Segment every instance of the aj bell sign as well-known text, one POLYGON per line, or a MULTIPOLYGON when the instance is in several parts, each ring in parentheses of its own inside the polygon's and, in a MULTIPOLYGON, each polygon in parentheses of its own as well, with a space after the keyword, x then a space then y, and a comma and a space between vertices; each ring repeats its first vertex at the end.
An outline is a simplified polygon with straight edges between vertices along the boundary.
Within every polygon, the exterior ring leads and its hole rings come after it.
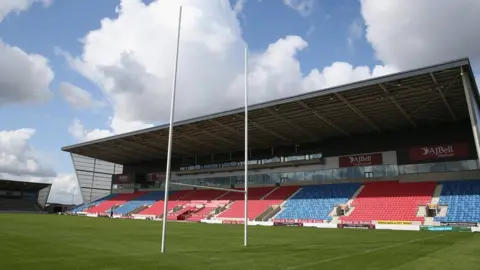
POLYGON ((414 147, 409 149, 410 162, 411 161, 433 160, 437 159, 458 158, 468 158, 468 145, 465 143, 454 143, 450 144, 430 146, 414 147))
POLYGON ((339 157, 339 167, 345 167, 360 166, 379 165, 383 164, 383 158, 382 153, 376 153, 372 154, 359 155, 351 156, 347 156, 339 157))

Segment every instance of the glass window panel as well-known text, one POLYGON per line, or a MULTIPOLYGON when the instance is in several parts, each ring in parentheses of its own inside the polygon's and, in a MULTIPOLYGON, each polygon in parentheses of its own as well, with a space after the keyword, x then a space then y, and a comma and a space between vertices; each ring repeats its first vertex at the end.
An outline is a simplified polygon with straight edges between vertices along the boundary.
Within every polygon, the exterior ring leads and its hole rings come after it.
POLYGON ((324 180, 325 176, 325 171, 327 170, 317 170, 319 171, 314 171, 313 174, 313 178, 315 181, 319 181, 324 180))
POLYGON ((404 165, 398 166, 399 174, 416 174, 417 172, 417 166, 413 164, 407 164, 409 165, 404 165))
POLYGON ((398 176, 399 174, 398 170, 398 166, 396 165, 387 165, 386 167, 385 165, 385 170, 386 176, 398 176))
POLYGON ((293 173, 282 173, 282 182, 286 181, 287 182, 291 182, 295 181, 295 174, 293 173))
MULTIPOLYGON (((380 177, 385 177, 386 175, 386 166, 380 165, 376 166, 372 166, 371 168, 371 172, 373 173, 373 175, 375 178, 380 177)), ((368 171, 366 170, 365 170, 366 172, 368 171)))
POLYGON ((342 169, 330 169, 332 170, 327 170, 329 174, 328 175, 327 179, 325 180, 332 180, 341 179, 341 175, 342 169))
POLYGON ((463 170, 476 170, 478 169, 478 165, 477 160, 464 160, 466 161, 461 161, 461 166, 463 170))
MULTIPOLYGON (((430 171, 433 172, 442 172, 446 171, 446 162, 442 162, 440 163, 431 163, 430 166, 431 166, 430 171)), ((457 164, 457 171, 461 169, 461 166, 459 162, 457 164)))
MULTIPOLYGON (((364 177, 365 167, 352 167, 353 178, 362 178, 364 177)), ((368 172, 371 172, 371 167, 368 167, 368 172)))
POLYGON ((462 162, 460 161, 455 161, 451 162, 445 162, 445 170, 450 172, 459 171, 463 170, 462 162))
POLYGON ((295 180, 298 181, 305 181, 305 172, 296 172, 295 180))
POLYGON ((431 165, 433 164, 429 163, 424 163, 426 164, 418 164, 416 165, 417 169, 417 173, 426 173, 431 172, 431 165))
POLYGON ((322 153, 319 153, 315 154, 311 154, 310 157, 312 159, 320 159, 324 156, 323 155, 322 153))
POLYGON ((308 171, 306 172, 305 173, 305 181, 313 181, 314 179, 314 172, 312 171, 308 171))
POLYGON ((282 175, 278 173, 276 174, 269 174, 271 183, 280 183, 281 176, 282 175))
POLYGON ((346 168, 337 169, 340 170, 340 179, 349 179, 354 177, 354 169, 353 167, 350 167, 346 168))

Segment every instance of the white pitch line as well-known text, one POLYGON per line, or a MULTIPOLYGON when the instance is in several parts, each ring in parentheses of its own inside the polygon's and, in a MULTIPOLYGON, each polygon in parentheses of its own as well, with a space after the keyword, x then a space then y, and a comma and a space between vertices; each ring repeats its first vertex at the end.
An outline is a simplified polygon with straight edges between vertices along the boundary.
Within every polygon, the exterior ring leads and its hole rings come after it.
POLYGON ((405 242, 377 248, 368 250, 361 252, 335 257, 326 259, 305 264, 295 266, 287 268, 286 269, 290 270, 303 268, 309 266, 332 261, 339 260, 355 256, 369 253, 396 247, 406 245, 413 243, 431 239, 443 236, 446 234, 440 234, 435 236, 418 239, 405 242))

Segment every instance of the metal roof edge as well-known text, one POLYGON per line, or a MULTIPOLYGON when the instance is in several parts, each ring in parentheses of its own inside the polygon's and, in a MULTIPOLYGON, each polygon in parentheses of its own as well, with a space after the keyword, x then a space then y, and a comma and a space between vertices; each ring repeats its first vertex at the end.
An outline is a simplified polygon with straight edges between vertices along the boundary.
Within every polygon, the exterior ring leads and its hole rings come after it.
POLYGON ((467 59, 468 63, 467 68, 468 75, 470 76, 470 81, 474 96, 478 105, 480 106, 480 95, 478 87, 475 79, 475 75, 473 71, 473 69, 468 58, 467 59))
MULTIPOLYGON (((341 85, 329 88, 312 91, 304 94, 278 99, 249 106, 249 110, 253 110, 287 103, 330 94, 342 92, 358 88, 387 82, 406 78, 426 73, 434 72, 451 68, 464 66, 468 66, 469 72, 473 74, 468 57, 454 60, 434 65, 417 68, 396 73, 341 85)), ((83 146, 92 145, 97 143, 119 139, 165 129, 169 128, 169 124, 166 124, 145 129, 125 133, 90 141, 67 146, 61 148, 62 151, 71 152, 68 150, 83 146)), ((181 126, 193 123, 239 113, 244 112, 244 107, 242 107, 226 111, 175 122, 173 127, 181 126)))
POLYGON ((54 184, 52 183, 44 182, 40 182, 24 181, 12 179, 8 179, 0 178, 0 182, 3 181, 10 182, 23 183, 39 185, 51 186, 54 184))

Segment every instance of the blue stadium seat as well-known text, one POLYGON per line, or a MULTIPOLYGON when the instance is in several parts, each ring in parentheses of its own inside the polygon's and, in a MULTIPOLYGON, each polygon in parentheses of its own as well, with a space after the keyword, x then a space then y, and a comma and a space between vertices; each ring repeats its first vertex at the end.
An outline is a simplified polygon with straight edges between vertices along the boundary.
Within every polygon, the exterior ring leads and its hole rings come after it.
POLYGON ((115 197, 118 194, 110 194, 108 195, 100 198, 89 203, 83 204, 78 206, 73 209, 72 210, 73 213, 83 212, 83 211, 101 203, 104 201, 115 197))
POLYGON ((480 181, 448 181, 440 183, 444 186, 443 187, 440 198, 439 204, 448 204, 448 209, 445 217, 437 217, 433 220, 441 222, 480 222, 480 212, 478 208, 480 204, 480 181))
POLYGON ((278 219, 302 219, 325 220, 331 220, 329 214, 335 205, 345 203, 351 198, 356 191, 360 188, 361 184, 351 183, 349 184, 334 184, 328 185, 306 186, 301 189, 295 196, 287 201, 284 205, 284 209, 274 218, 278 219))
POLYGON ((164 192, 162 191, 155 191, 153 192, 149 192, 132 200, 131 200, 117 208, 112 212, 115 214, 119 214, 124 215, 140 207, 145 206, 151 205, 157 201, 165 199, 164 198, 164 192))

